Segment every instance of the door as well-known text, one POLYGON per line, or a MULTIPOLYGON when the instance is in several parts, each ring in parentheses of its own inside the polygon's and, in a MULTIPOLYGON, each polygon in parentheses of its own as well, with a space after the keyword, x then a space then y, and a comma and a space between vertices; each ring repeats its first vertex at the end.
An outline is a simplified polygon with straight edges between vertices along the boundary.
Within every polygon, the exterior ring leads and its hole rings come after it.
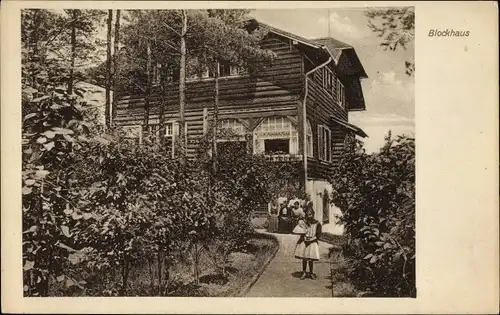
POLYGON ((330 219, 329 215, 330 211, 329 210, 330 206, 329 201, 329 195, 327 190, 325 189, 322 195, 322 199, 323 217, 323 224, 325 224, 329 223, 330 219))

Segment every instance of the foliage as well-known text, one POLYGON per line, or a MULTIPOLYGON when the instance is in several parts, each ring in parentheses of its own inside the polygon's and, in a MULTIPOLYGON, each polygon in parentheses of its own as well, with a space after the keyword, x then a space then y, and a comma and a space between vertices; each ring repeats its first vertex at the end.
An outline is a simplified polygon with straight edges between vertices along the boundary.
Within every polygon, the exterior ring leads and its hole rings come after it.
POLYGON ((76 285, 97 295, 110 294, 127 295, 130 270, 145 258, 155 262, 158 278, 151 283, 151 290, 162 294, 163 288, 169 281, 169 269, 177 260, 179 255, 188 250, 195 262, 194 279, 198 283, 200 274, 197 268, 201 252, 211 247, 224 263, 220 271, 225 275, 229 253, 243 249, 250 232, 249 215, 258 203, 275 194, 273 182, 281 175, 279 167, 273 168, 262 157, 254 156, 247 152, 235 155, 225 154, 221 156, 221 172, 214 180, 210 172, 210 160, 200 158, 184 164, 164 153, 164 149, 158 145, 138 146, 126 142, 118 135, 87 138, 88 132, 77 101, 67 96, 64 90, 58 90, 49 97, 35 100, 39 109, 26 115, 24 124, 23 189, 24 262, 26 294, 32 296, 47 296, 50 282, 57 285, 58 281, 64 281, 70 291, 76 285), (99 292, 93 292, 95 281, 89 274, 114 274, 115 270, 121 274, 120 287, 105 287, 99 292))
POLYGON ((350 276, 354 284, 364 291, 371 291, 374 295, 391 296, 415 296, 415 152, 414 139, 401 135, 394 141, 389 134, 386 139, 386 143, 379 153, 369 155, 364 152, 362 145, 358 140, 352 141, 345 151, 337 171, 331 180, 333 187, 332 202, 342 210, 341 222, 345 225, 345 234, 348 240, 344 253, 352 262, 350 276))
MULTIPOLYGON (((413 42, 415 34, 415 16, 414 7, 403 7, 399 8, 379 9, 370 9, 365 14, 369 19, 368 27, 382 39, 381 46, 392 51, 396 50, 399 47, 406 49, 406 45, 410 42, 413 42)), ((406 71, 407 75, 413 75, 415 68, 414 61, 405 61, 406 71)))
MULTIPOLYGON (((22 29, 23 33, 22 105, 23 113, 22 199, 23 209, 23 266, 24 292, 26 296, 48 296, 52 288, 61 288, 62 294, 77 295, 82 292, 94 295, 130 295, 130 272, 137 265, 149 260, 151 281, 150 294, 165 294, 170 281, 170 268, 182 259, 185 252, 191 253, 194 261, 194 283, 199 283, 201 253, 213 248, 223 261, 221 272, 225 274, 230 252, 242 250, 250 234, 250 213, 261 204, 278 195, 282 180, 295 182, 299 169, 299 163, 269 163, 261 156, 254 156, 250 152, 233 150, 224 152, 219 156, 220 170, 215 177, 210 170, 211 158, 206 149, 193 161, 182 161, 169 155, 162 145, 148 138, 144 139, 144 145, 138 145, 125 141, 118 130, 112 134, 104 134, 94 124, 94 115, 85 102, 85 89, 74 88, 70 95, 65 87, 70 77, 66 60, 50 53, 58 44, 68 46, 69 37, 59 33, 65 29, 50 27, 64 25, 64 18, 47 10, 23 11, 22 29), (116 282, 115 272, 119 274, 120 281, 116 282), (106 285, 99 285, 110 279, 106 285)), ((93 31, 92 23, 78 26, 87 31, 93 31)), ((77 44, 78 56, 84 56, 82 46, 77 44)), ((142 47, 138 41, 137 50, 142 47)))
POLYGON ((251 73, 257 71, 258 67, 271 60, 276 56, 271 50, 260 49, 260 42, 267 34, 268 30, 263 28, 250 32, 245 28, 245 15, 250 11, 246 10, 191 10, 190 15, 191 27, 189 27, 189 33, 188 48, 197 63, 193 65, 194 70, 203 71, 207 68, 214 74, 217 62, 221 61, 225 61, 235 66, 247 69, 251 73))

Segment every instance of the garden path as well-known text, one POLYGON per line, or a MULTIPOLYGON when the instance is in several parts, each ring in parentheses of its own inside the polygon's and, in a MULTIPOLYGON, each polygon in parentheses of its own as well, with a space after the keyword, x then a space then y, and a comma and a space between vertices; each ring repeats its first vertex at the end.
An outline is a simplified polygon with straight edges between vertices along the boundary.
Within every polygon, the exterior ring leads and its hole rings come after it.
POLYGON ((328 256, 328 250, 332 245, 319 241, 320 252, 320 261, 314 263, 314 271, 317 276, 317 280, 308 279, 300 280, 302 265, 301 261, 293 256, 295 246, 299 236, 288 234, 274 234, 278 239, 280 243, 280 247, 276 255, 259 278, 246 295, 248 297, 331 297, 331 282, 329 278, 330 270, 328 256))

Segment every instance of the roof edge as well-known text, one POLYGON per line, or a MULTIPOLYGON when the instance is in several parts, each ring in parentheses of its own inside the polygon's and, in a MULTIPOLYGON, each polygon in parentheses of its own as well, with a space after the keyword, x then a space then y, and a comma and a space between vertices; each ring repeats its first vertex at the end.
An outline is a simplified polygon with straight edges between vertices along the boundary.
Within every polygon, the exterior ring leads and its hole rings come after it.
POLYGON ((330 116, 331 119, 340 125, 354 132, 355 134, 364 138, 366 138, 369 136, 361 128, 347 122, 337 117, 332 115, 333 116, 330 116))

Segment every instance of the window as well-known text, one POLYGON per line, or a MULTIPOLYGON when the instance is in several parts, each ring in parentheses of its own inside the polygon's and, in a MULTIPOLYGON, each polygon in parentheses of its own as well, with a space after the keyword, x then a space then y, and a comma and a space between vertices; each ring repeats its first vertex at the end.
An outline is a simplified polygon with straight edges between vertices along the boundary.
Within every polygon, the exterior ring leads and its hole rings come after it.
POLYGON ((307 156, 309 157, 313 157, 313 138, 312 129, 311 125, 309 121, 307 121, 306 140, 306 148, 307 156))
MULTIPOLYGON (((223 77, 236 76, 240 74, 246 74, 247 72, 245 68, 232 65, 228 62, 222 60, 219 64, 219 77, 223 77)), ((186 80, 189 81, 193 81, 203 79, 214 78, 215 74, 207 68, 201 73, 188 73, 186 80)))
POLYGON ((124 139, 127 142, 138 145, 143 143, 142 142, 142 126, 138 125, 134 126, 125 126, 122 128, 124 139))
MULTIPOLYGON (((172 123, 167 123, 166 122, 165 127, 164 141, 167 152, 171 153, 173 157, 174 149, 174 141, 175 143, 174 134, 174 124, 172 123)), ((160 125, 158 124, 153 124, 149 125, 149 132, 154 142, 159 143, 160 141, 160 125)))
POLYGON ((230 76, 230 69, 231 67, 229 63, 230 62, 222 61, 220 62, 219 63, 219 76, 221 77, 230 76))
MULTIPOLYGON (((241 74, 245 72, 244 69, 237 67, 239 66, 232 65, 227 61, 220 61, 219 64, 219 77, 235 76, 236 75, 241 74)), ((213 76, 212 73, 211 76, 213 76)))
POLYGON ((246 133, 246 128, 243 123, 236 119, 223 119, 218 122, 218 136, 217 140, 218 144, 218 151, 224 154, 231 154, 231 152, 241 152, 241 150, 246 151, 247 149, 247 142, 245 137, 246 133))
POLYGON ((151 124, 149 125, 148 126, 148 130, 149 134, 148 136, 155 142, 159 142, 159 125, 157 124, 151 124))
POLYGON ((209 78, 209 70, 207 69, 200 73, 197 73, 191 74, 186 77, 186 81, 193 81, 202 79, 206 79, 209 78))
POLYGON ((157 64, 153 66, 152 71, 152 85, 155 86, 159 85, 160 84, 161 66, 161 65, 162 64, 158 63, 157 64))
POLYGON ((330 162, 332 161, 331 148, 332 141, 331 140, 331 130, 327 127, 325 125, 324 130, 324 138, 325 146, 324 144, 325 153, 324 151, 325 160, 330 162))
POLYGON ((342 107, 345 107, 346 103, 346 99, 344 86, 341 83, 340 90, 341 88, 340 95, 340 102, 339 102, 342 107))
MULTIPOLYGON (((149 131, 151 135, 159 136, 160 126, 159 124, 150 124, 149 127, 149 131)), ((168 137, 174 136, 173 135, 173 123, 166 123, 165 126, 165 136, 168 137)))
POLYGON ((180 69, 176 68, 172 69, 173 68, 169 68, 165 70, 166 74, 165 76, 166 82, 179 82, 180 78, 180 69))
POLYGON ((332 158, 331 151, 331 131, 327 126, 323 125, 319 125, 318 128, 318 156, 320 160, 331 162, 332 158))
POLYGON ((254 143, 254 153, 265 153, 267 152, 271 154, 281 153, 288 154, 298 154, 298 133, 296 128, 288 117, 275 116, 266 118, 255 128, 253 133, 254 143))
POLYGON ((338 78, 336 81, 336 96, 337 102, 340 106, 345 107, 346 100, 345 99, 345 90, 343 85, 338 78))
POLYGON ((334 91, 335 77, 333 73, 330 69, 326 68, 325 69, 325 78, 324 87, 327 91, 329 93, 332 95, 333 95, 334 91))
POLYGON ((264 140, 264 148, 265 146, 264 152, 271 155, 276 154, 290 154, 290 140, 288 139, 268 139, 264 140))
POLYGON ((235 119, 223 119, 218 122, 218 131, 219 141, 245 141, 246 127, 239 120, 235 119))

